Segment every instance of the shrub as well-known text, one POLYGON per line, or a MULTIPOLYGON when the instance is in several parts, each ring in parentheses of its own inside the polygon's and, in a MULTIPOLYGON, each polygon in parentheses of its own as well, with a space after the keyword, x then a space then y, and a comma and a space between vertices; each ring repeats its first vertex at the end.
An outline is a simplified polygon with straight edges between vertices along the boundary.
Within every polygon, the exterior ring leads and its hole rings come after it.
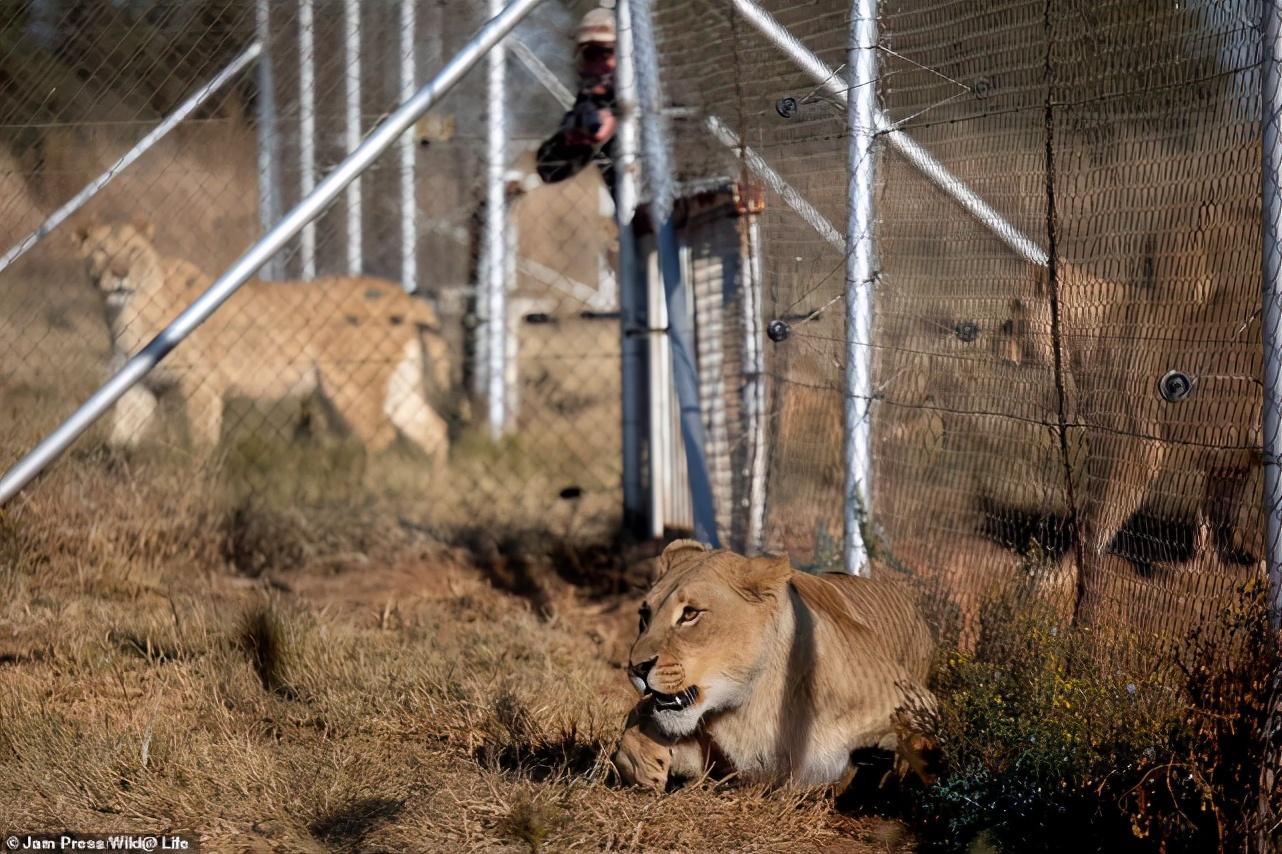
POLYGON ((1268 680, 1277 659, 1262 612, 1248 590, 1245 606, 1210 632, 1197 632, 1166 661, 1143 661, 1142 651, 1111 634, 1106 638, 1085 629, 1059 630, 1042 614, 1010 612, 985 621, 986 633, 973 655, 950 651, 938 665, 935 688, 941 704, 931 716, 949 771, 937 785, 912 792, 911 810, 928 849, 961 850, 977 842, 1002 851, 1181 851, 1242 850, 1251 831, 1263 754, 1268 680))
POLYGON ((1247 590, 1241 607, 1229 612, 1213 633, 1204 628, 1195 630, 1173 658, 1180 677, 1182 716, 1160 754, 1146 766, 1142 780, 1123 794, 1123 802, 1134 817, 1136 832, 1157 840, 1166 851, 1251 850, 1254 833, 1256 850, 1282 851, 1282 827, 1258 828, 1259 808, 1280 815, 1282 792, 1261 792, 1261 763, 1278 755, 1276 743, 1269 751, 1268 714, 1280 662, 1278 639, 1268 626, 1263 592, 1247 590))

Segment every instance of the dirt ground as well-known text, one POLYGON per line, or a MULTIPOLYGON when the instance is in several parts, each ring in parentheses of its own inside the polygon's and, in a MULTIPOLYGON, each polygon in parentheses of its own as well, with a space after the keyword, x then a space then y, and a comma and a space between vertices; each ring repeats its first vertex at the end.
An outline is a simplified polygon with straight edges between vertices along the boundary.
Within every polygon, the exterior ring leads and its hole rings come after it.
MULTIPOLYGON (((21 831, 135 832, 192 831, 208 851, 910 851, 903 829, 888 821, 842 815, 825 791, 776 794, 729 786, 695 785, 661 797, 618 788, 609 781, 608 752, 632 697, 621 668, 635 624, 635 591, 599 592, 644 584, 649 564, 642 549, 627 561, 626 577, 612 585, 571 586, 558 571, 536 574, 538 602, 498 564, 481 570, 463 549, 407 532, 390 552, 332 544, 252 578, 233 571, 227 558, 238 529, 213 510, 197 482, 150 477, 133 462, 84 459, 61 469, 0 516, 0 778, 0 812, 6 829, 21 831)), ((373 536, 390 541, 390 529, 373 526, 373 536)))

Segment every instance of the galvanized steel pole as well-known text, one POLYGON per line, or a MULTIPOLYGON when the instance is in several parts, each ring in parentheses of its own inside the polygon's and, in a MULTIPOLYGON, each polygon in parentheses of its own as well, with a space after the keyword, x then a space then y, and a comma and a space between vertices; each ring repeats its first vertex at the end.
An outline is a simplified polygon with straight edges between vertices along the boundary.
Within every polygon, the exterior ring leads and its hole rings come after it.
MULTIPOLYGON (((417 291, 417 240, 416 217, 417 207, 415 177, 415 141, 413 133, 407 131, 401 138, 398 144, 400 160, 401 254, 401 279, 403 288, 410 293, 417 291)), ((413 95, 417 74, 416 51, 416 0, 401 0, 400 13, 401 42, 400 73, 401 98, 407 100, 413 95)))
MULTIPOLYGON (((280 219, 282 206, 280 176, 280 146, 273 62, 271 54, 270 0, 256 0, 255 8, 256 14, 255 24, 258 43, 263 47, 258 64, 256 118, 260 233, 265 233, 280 219)), ((263 279, 274 280, 282 277, 280 257, 274 257, 267 262, 260 274, 263 279)))
POLYGON ((765 510, 767 486, 766 401, 764 343, 762 337, 764 319, 762 307, 764 278, 763 273, 759 214, 749 210, 745 215, 744 240, 747 259, 743 277, 742 307, 744 328, 743 391, 744 430, 747 447, 744 476, 746 488, 744 547, 747 554, 758 554, 764 546, 765 510))
MULTIPOLYGON (((927 178, 988 229, 1014 252, 1030 262, 1044 266, 1049 262, 1046 252, 970 189, 941 163, 902 131, 897 130, 887 116, 873 105, 873 127, 886 137, 887 144, 894 148, 927 178)), ((822 61, 754 0, 732 0, 733 4, 743 17, 795 63, 830 95, 842 103, 848 100, 846 80, 822 61)))
MULTIPOLYGON (((643 169, 649 196, 647 210, 656 230, 656 242, 667 317, 664 327, 651 322, 651 329, 666 329, 666 344, 671 356, 672 384, 676 394, 695 538, 714 547, 720 547, 715 499, 709 471, 693 319, 689 308, 690 300, 682 252, 671 214, 676 193, 663 106, 657 46, 649 0, 632 0, 630 7, 634 65, 637 78, 639 111, 644 157, 643 169)), ((667 387, 668 374, 652 372, 649 380, 652 395, 667 387)))
POLYGON ((875 120, 877 85, 876 69, 877 27, 875 0, 853 0, 851 14, 851 37, 849 59, 851 74, 848 107, 848 217, 845 296, 846 320, 846 355, 844 375, 844 450, 845 472, 844 507, 844 569, 852 574, 868 575, 870 571, 865 535, 871 518, 871 368, 872 304, 875 273, 874 258, 874 180, 876 128, 875 120))
MULTIPOLYGON (((299 0, 298 22, 299 32, 299 72, 298 87, 299 117, 299 197, 306 198, 311 194, 315 185, 315 148, 314 29, 313 0, 299 0)), ((303 280, 312 280, 316 274, 316 235, 315 224, 309 221, 303 228, 300 249, 303 280)))
MULTIPOLYGON (((479 303, 484 307, 482 314, 484 397, 490 435, 493 440, 503 436, 507 422, 506 368, 508 323, 506 283, 507 221, 507 204, 504 184, 507 163, 506 52, 502 44, 497 44, 487 57, 486 178, 485 213, 482 250, 484 261, 480 266, 484 273, 479 303)), ((504 0, 489 0, 489 12, 494 16, 503 8, 504 0)))
MULTIPOLYGON (((652 512, 647 501, 644 472, 643 426, 646 416, 645 356, 648 324, 646 294, 642 291, 633 225, 638 199, 639 131, 637 124, 637 97, 629 0, 616 0, 616 101, 619 112, 616 138, 615 203, 619 240, 618 280, 620 313, 621 362, 622 479, 625 527, 639 531, 653 525, 652 512)), ((650 483, 650 490, 657 490, 656 484, 650 483)))
MULTIPOLYGON (((349 154, 359 145, 362 133, 361 102, 361 0, 344 0, 344 40, 345 48, 346 149, 349 154)), ((363 265, 363 249, 361 182, 358 177, 346 188, 346 218, 347 262, 348 273, 353 276, 361 275, 363 265)))
POLYGON ((492 19, 435 76, 389 116, 306 197, 229 268, 203 294, 127 363, 50 435, 0 479, 0 505, 8 501, 44 469, 130 388, 148 374, 165 356, 244 284, 256 271, 340 195, 344 188, 402 136, 446 92, 542 0, 514 0, 492 19))

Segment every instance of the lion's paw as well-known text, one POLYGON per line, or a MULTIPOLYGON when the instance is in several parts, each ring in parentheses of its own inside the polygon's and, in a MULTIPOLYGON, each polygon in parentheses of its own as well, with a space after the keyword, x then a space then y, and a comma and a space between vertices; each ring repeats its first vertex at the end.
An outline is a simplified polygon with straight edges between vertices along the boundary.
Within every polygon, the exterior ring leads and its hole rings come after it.
POLYGON ((645 734, 635 725, 624 730, 612 760, 622 782, 626 785, 638 786, 657 791, 663 791, 666 786, 672 759, 671 748, 656 741, 645 734))

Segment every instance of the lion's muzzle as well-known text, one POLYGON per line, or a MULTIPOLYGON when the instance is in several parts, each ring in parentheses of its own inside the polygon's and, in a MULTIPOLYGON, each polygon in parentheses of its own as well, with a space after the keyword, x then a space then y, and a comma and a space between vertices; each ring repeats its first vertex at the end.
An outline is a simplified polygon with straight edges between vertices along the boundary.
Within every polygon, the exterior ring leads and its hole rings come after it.
POLYGON ((646 679, 657 660, 657 657, 642 662, 633 664, 628 669, 630 680, 639 693, 644 694, 648 689, 646 679))
MULTIPOLYGON (((692 706, 698 697, 698 686, 692 685, 674 693, 667 693, 654 687, 649 678, 658 659, 656 658, 633 664, 628 669, 630 679, 635 689, 644 696, 651 698, 653 709, 657 711, 679 711, 692 706)), ((680 668, 672 665, 660 668, 655 675, 669 678, 680 678, 680 668)))

